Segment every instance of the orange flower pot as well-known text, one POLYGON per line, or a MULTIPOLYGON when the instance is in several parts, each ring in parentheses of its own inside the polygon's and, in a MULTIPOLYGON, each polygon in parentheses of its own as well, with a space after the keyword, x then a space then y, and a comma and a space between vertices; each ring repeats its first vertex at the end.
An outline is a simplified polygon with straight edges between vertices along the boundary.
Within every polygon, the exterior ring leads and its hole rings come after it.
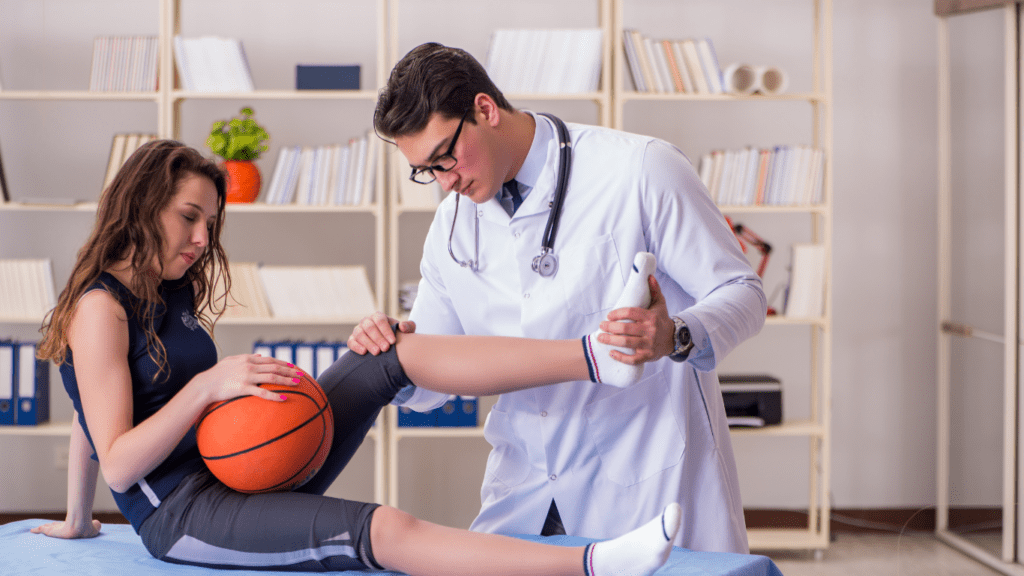
POLYGON ((226 201, 230 203, 252 203, 259 194, 261 186, 261 173, 253 161, 226 160, 223 165, 227 175, 227 188, 226 201))

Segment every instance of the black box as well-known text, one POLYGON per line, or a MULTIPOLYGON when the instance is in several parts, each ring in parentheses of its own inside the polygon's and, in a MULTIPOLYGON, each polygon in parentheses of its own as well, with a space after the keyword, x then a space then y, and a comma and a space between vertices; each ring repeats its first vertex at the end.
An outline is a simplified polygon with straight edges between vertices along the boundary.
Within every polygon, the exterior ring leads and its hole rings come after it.
POLYGON ((360 65, 305 65, 299 64, 296 68, 296 89, 301 90, 315 89, 328 90, 358 90, 360 86, 360 65))
POLYGON ((756 427, 779 424, 782 420, 781 380, 770 376, 757 374, 759 375, 719 375, 720 382, 727 419, 730 426, 745 427, 756 427))

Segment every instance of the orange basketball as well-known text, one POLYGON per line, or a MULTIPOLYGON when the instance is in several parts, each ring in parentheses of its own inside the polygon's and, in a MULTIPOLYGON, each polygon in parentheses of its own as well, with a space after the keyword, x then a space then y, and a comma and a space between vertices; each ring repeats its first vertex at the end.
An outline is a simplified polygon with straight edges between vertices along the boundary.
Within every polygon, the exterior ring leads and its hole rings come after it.
POLYGON ((226 485, 240 492, 255 493, 292 490, 308 481, 322 466, 331 447, 333 431, 333 415, 325 394, 315 380, 303 372, 300 383, 294 386, 264 384, 260 386, 288 397, 282 403, 251 396, 244 396, 211 404, 202 413, 197 424, 197 442, 200 453, 211 472, 226 485))

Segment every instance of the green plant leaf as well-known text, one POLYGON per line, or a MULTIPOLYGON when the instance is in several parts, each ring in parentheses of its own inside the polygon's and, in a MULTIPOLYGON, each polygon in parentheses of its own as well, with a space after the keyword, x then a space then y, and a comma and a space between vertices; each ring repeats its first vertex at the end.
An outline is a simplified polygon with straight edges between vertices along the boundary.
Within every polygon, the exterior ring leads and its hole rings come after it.
POLYGON ((213 153, 227 160, 255 160, 259 158, 262 152, 268 151, 269 147, 265 142, 270 139, 269 133, 251 117, 254 113, 251 107, 243 107, 240 111, 240 117, 214 121, 211 126, 211 131, 206 143, 213 153))

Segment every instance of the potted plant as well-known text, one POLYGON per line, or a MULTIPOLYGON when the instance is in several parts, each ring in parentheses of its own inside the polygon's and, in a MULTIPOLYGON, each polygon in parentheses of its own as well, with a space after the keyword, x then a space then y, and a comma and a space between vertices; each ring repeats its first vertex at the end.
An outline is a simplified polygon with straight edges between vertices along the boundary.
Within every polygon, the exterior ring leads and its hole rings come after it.
POLYGON ((269 133, 252 118, 254 111, 248 107, 243 107, 240 111, 240 117, 216 121, 212 124, 211 131, 206 143, 213 153, 224 158, 224 167, 227 174, 227 202, 252 203, 259 194, 261 183, 260 171, 254 162, 269 147, 264 143, 270 138, 269 133))

